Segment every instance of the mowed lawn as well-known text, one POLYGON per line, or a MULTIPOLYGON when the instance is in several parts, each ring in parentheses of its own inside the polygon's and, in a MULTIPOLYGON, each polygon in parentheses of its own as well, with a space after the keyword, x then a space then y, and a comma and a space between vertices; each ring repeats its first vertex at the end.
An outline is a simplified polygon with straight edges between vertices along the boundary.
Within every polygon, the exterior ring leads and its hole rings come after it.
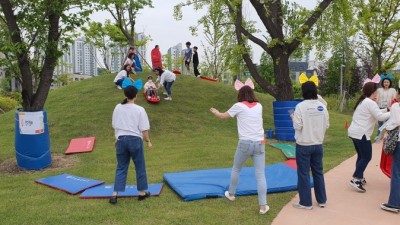
MULTIPOLYGON (((116 164, 114 144, 115 138, 111 123, 111 118, 114 106, 123 100, 123 92, 115 88, 113 84, 114 75, 106 75, 77 82, 50 92, 45 108, 48 114, 48 122, 51 140, 51 151, 54 156, 62 156, 72 138, 96 136, 94 152, 90 153, 63 156, 72 166, 17 173, 0 173, 0 210, 1 224, 182 224, 270 224, 284 205, 289 202, 296 192, 277 193, 268 195, 268 203, 271 208, 267 215, 259 216, 257 196, 238 197, 234 203, 222 198, 185 202, 165 183, 160 196, 150 198, 140 202, 135 198, 120 199, 117 205, 110 205, 106 199, 79 199, 79 195, 71 195, 33 182, 38 179, 63 173, 95 179, 103 180, 107 183, 113 183, 116 164)), ((212 168, 231 168, 237 141, 236 119, 222 121, 214 117, 209 111, 210 107, 215 107, 221 111, 225 111, 235 103, 237 93, 232 86, 206 81, 190 76, 178 76, 173 86, 173 102, 162 101, 157 105, 148 104, 140 92, 136 103, 146 108, 151 124, 150 136, 154 147, 145 153, 149 184, 163 182, 163 173, 212 168)), ((354 154, 352 144, 344 127, 346 121, 350 121, 351 116, 330 112, 330 127, 327 133, 324 145, 324 170, 327 171, 354 154)), ((7 166, 15 159, 14 140, 15 111, 0 115, 0 163, 7 166)), ((265 94, 257 93, 264 110, 264 129, 273 128, 272 97, 265 94)), ((266 164, 272 164, 285 161, 283 154, 278 150, 267 145, 266 164)), ((132 165, 128 177, 128 184, 135 184, 135 174, 132 165)), ((145 81, 148 74, 142 74, 138 76, 145 81)), ((245 165, 252 166, 250 159, 245 165)), ((270 138, 267 142, 277 142, 270 138)))

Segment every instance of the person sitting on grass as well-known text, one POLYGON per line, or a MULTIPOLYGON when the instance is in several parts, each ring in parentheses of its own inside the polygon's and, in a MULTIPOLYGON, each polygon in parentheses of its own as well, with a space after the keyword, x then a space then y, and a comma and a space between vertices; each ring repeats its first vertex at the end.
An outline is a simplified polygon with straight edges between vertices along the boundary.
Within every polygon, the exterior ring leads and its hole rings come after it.
POLYGON ((125 78, 127 78, 127 77, 133 81, 134 80, 129 77, 129 74, 132 69, 130 64, 125 64, 123 68, 116 76, 114 80, 114 84, 118 86, 117 87, 118 89, 122 89, 122 84, 125 78))

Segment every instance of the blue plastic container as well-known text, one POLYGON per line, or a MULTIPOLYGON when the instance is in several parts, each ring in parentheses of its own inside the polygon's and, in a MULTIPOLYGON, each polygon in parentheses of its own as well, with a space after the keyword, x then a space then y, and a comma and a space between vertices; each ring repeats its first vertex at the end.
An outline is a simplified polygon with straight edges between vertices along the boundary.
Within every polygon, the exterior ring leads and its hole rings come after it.
POLYGON ((42 111, 43 113, 43 122, 44 128, 43 133, 33 134, 21 134, 19 123, 20 122, 19 113, 20 111, 17 110, 15 116, 15 145, 17 165, 24 169, 33 170, 37 170, 45 168, 51 165, 52 161, 50 147, 50 139, 47 120, 47 115, 46 111, 42 111))
POLYGON ((290 117, 289 110, 294 110, 297 104, 301 102, 301 100, 297 100, 293 101, 274 101, 273 104, 274 121, 275 127, 275 136, 277 140, 291 141, 295 141, 294 135, 295 133, 292 121, 290 117))

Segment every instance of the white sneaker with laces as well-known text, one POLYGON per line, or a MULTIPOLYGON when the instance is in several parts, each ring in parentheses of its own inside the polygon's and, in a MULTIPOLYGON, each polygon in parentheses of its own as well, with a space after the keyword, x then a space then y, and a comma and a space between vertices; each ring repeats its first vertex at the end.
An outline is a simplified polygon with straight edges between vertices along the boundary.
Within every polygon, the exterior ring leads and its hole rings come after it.
POLYGON ((226 198, 227 198, 232 201, 236 200, 235 199, 235 196, 233 196, 228 192, 230 191, 225 191, 225 193, 224 193, 226 198))

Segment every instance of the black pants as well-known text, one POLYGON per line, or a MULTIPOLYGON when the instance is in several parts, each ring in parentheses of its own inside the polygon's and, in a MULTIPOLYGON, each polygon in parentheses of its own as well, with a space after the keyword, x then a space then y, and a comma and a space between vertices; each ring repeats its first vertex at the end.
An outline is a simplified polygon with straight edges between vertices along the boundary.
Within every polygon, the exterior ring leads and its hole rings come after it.
POLYGON ((194 63, 193 65, 194 69, 194 74, 196 77, 200 75, 200 72, 198 70, 198 66, 199 64, 198 63, 194 63))

